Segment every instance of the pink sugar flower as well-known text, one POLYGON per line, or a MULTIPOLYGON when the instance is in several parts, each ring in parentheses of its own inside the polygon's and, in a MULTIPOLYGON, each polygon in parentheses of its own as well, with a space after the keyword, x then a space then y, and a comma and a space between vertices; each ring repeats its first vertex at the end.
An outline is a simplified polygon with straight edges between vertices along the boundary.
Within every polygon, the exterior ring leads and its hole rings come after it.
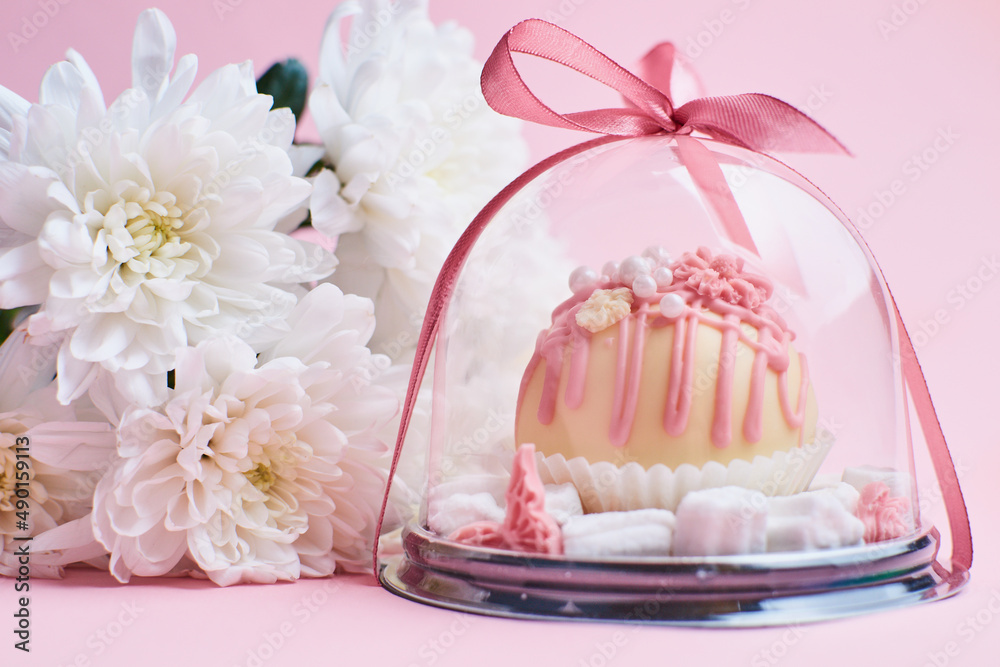
POLYGON ((883 482, 872 482, 865 486, 861 492, 856 515, 865 525, 864 539, 866 543, 871 543, 894 539, 904 535, 910 531, 910 502, 907 498, 890 496, 888 486, 883 482))
POLYGON ((754 310, 762 304, 771 296, 773 288, 770 282, 761 276, 743 271, 744 259, 731 255, 721 254, 714 256, 708 248, 700 247, 696 253, 685 252, 680 259, 671 266, 674 278, 674 284, 682 283, 689 289, 702 296, 717 299, 754 310))

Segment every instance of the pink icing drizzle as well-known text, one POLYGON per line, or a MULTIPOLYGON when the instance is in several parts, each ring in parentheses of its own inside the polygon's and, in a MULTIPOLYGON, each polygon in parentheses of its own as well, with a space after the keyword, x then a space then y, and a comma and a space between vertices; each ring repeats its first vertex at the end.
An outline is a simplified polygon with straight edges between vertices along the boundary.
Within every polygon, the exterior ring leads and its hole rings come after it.
POLYGON ((515 454, 509 485, 505 495, 507 507, 503 524, 485 521, 473 523, 458 529, 450 535, 449 539, 470 545, 509 549, 522 552, 558 555, 563 552, 561 529, 558 524, 545 510, 545 490, 537 471, 535 460, 535 448, 533 444, 522 444, 515 454))
MULTIPOLYGON (((631 315, 619 322, 617 357, 609 438, 614 446, 624 446, 630 437, 637 406, 647 328, 658 328, 673 323, 675 327, 663 423, 665 432, 676 438, 685 432, 694 393, 694 360, 698 326, 707 325, 722 331, 711 439, 716 447, 725 448, 733 441, 731 413, 738 342, 754 351, 747 410, 742 425, 745 440, 757 443, 763 435, 764 390, 767 368, 778 374, 779 406, 790 428, 801 428, 804 422, 809 381, 806 357, 800 353, 801 379, 796 405, 792 406, 787 383, 790 341, 795 338, 779 315, 764 303, 772 294, 772 285, 766 278, 743 271, 743 259, 727 255, 713 256, 707 248, 699 248, 698 253, 686 253, 671 266, 673 282, 648 299, 634 295, 631 315), (667 293, 679 294, 686 304, 684 312, 673 321, 649 309, 667 293), (751 324, 758 332, 755 341, 740 328, 743 323, 751 324), (704 315, 705 310, 721 316, 722 320, 704 315)), ((522 380, 521 401, 528 382, 542 359, 547 363, 537 418, 541 424, 551 424, 554 418, 565 350, 569 350, 569 374, 565 399, 567 408, 578 409, 584 400, 588 345, 591 333, 576 324, 576 313, 594 290, 626 286, 619 279, 604 277, 593 285, 593 290, 581 290, 554 310, 551 328, 539 334, 535 352, 522 380)))
POLYGON ((908 518, 910 514, 910 502, 907 498, 890 496, 890 488, 883 482, 873 482, 866 485, 861 492, 856 515, 865 525, 864 539, 866 544, 898 538, 908 533, 910 529, 908 518))

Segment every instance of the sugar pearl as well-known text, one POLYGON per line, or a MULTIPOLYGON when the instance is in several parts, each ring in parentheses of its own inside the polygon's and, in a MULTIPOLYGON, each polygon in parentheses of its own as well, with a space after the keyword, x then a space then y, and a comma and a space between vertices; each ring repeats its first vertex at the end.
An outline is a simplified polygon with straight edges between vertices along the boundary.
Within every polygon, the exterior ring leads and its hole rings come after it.
POLYGON ((660 300, 660 311, 663 316, 669 319, 674 319, 678 317, 683 313, 686 306, 685 302, 682 297, 675 293, 668 293, 660 300))
POLYGON ((637 297, 644 298, 651 298, 656 294, 657 288, 656 281, 649 275, 641 274, 643 275, 636 276, 632 283, 632 290, 637 297))
POLYGON ((635 256, 629 256, 620 264, 619 275, 621 282, 627 285, 632 283, 637 276, 644 275, 649 275, 651 272, 651 267, 649 261, 643 257, 635 256))
POLYGON ((597 281, 599 276, 596 271, 586 266, 580 266, 571 273, 569 279, 569 287, 575 293, 580 291, 592 285, 597 281))
POLYGON ((610 279, 614 279, 616 277, 618 269, 618 263, 613 261, 609 261, 604 264, 601 272, 610 279))
POLYGON ((643 256, 653 261, 654 265, 658 267, 664 267, 670 263, 670 257, 665 248, 661 246, 650 246, 643 252, 643 256))
POLYGON ((659 267, 653 272, 652 276, 659 288, 665 288, 672 284, 673 279, 673 275, 671 270, 665 267, 659 267))

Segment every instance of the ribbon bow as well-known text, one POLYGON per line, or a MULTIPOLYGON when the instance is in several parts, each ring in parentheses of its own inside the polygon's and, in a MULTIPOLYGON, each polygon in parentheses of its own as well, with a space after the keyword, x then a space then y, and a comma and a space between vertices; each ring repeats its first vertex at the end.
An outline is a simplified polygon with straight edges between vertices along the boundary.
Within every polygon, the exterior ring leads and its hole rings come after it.
POLYGON ((496 112, 549 126, 626 137, 660 134, 675 135, 680 156, 697 186, 731 240, 755 254, 759 255, 746 223, 721 170, 712 153, 696 141, 683 138, 696 130, 718 141, 754 151, 827 152, 849 154, 846 148, 819 124, 790 105, 771 96, 755 93, 695 99, 675 109, 669 95, 671 78, 675 61, 675 47, 665 42, 653 48, 639 63, 645 79, 639 78, 578 37, 554 24, 531 18, 516 25, 502 37, 484 66, 480 82, 486 100, 496 112), (512 53, 529 54, 567 66, 619 92, 630 107, 591 110, 560 115, 542 102, 527 86, 513 62, 512 53))
POLYGON ((663 133, 684 135, 697 130, 719 141, 755 151, 827 152, 849 154, 846 148, 815 121, 785 102, 767 95, 754 93, 695 99, 675 109, 669 95, 676 48, 668 41, 655 47, 643 58, 640 65, 646 80, 632 74, 586 42, 556 25, 537 19, 529 19, 518 24, 504 35, 485 64, 481 79, 483 93, 490 106, 499 113, 550 126, 621 136, 638 136, 663 133), (514 65, 512 53, 530 54, 567 66, 618 91, 631 106, 627 108, 598 109, 562 115, 549 108, 530 91, 514 65))

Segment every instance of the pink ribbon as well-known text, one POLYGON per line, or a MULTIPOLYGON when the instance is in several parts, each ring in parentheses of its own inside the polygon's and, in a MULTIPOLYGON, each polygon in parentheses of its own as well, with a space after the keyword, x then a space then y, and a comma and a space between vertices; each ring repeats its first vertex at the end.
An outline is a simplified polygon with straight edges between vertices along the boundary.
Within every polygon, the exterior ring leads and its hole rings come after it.
MULTIPOLYGON (((749 231, 716 161, 697 139, 685 136, 696 130, 722 142, 757 151, 764 150, 849 153, 835 138, 806 115, 771 96, 756 94, 700 98, 675 109, 667 94, 675 54, 673 45, 663 42, 648 53, 641 63, 645 81, 634 75, 573 34, 541 20, 531 19, 518 24, 500 40, 484 67, 481 82, 486 101, 498 112, 550 126, 583 130, 604 135, 555 154, 528 169, 487 204, 461 236, 443 266, 433 290, 418 342, 389 475, 389 485, 395 473, 418 393, 443 317, 462 267, 487 224, 516 193, 553 166, 596 147, 622 138, 656 134, 672 134, 688 169, 734 241, 756 253, 749 231), (558 114, 543 103, 530 91, 513 64, 513 52, 538 56, 570 67, 619 91, 630 107, 558 114)), ((946 583, 955 588, 967 579, 974 553, 967 511, 954 466, 921 369, 895 300, 888 292, 899 334, 903 379, 912 396, 946 506, 952 541, 950 571, 935 560, 934 568, 946 583)), ((380 534, 389 496, 387 486, 375 536, 380 534)), ((378 578, 378 538, 373 549, 374 571, 378 578)), ((860 233, 851 225, 855 237, 864 243, 860 233)))
POLYGON ((849 154, 846 148, 816 122, 783 101, 757 93, 695 99, 675 109, 669 95, 676 50, 671 43, 662 43, 651 50, 639 64, 646 81, 631 73, 586 42, 558 26, 533 18, 515 26, 502 37, 484 66, 480 82, 487 102, 499 113, 550 126, 627 137, 660 134, 675 134, 681 159, 732 241, 759 255, 745 221, 716 160, 700 142, 681 138, 696 131, 722 142, 758 152, 771 151, 828 152, 849 154), (529 54, 564 65, 606 85, 620 93, 630 107, 559 114, 539 100, 526 85, 513 61, 512 53, 529 54))
POLYGON ((675 109, 668 95, 675 53, 672 43, 663 43, 653 48, 640 64, 647 79, 658 84, 657 88, 623 68, 586 42, 558 26, 536 19, 529 19, 517 25, 504 35, 485 64, 481 78, 483 93, 490 106, 500 113, 551 126, 622 136, 637 136, 662 133, 685 134, 697 130, 717 140, 758 152, 768 150, 783 151, 848 153, 847 149, 816 122, 790 105, 770 96, 757 93, 695 99, 675 109), (632 107, 592 110, 561 115, 542 103, 528 88, 514 65, 512 53, 530 54, 567 66, 618 91, 632 107))

